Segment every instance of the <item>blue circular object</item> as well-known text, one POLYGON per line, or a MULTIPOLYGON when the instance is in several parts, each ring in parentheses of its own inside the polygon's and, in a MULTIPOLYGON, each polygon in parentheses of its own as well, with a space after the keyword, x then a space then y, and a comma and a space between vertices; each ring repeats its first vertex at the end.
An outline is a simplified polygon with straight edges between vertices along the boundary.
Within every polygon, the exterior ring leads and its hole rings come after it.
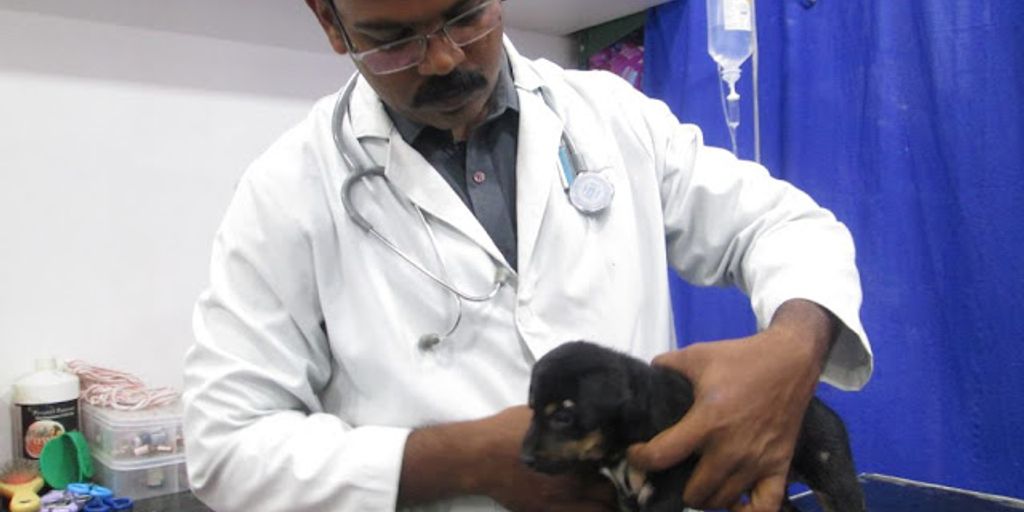
POLYGON ((126 497, 112 497, 104 499, 104 503, 108 505, 113 512, 125 512, 133 510, 133 499, 126 497))
POLYGON ((84 512, 111 512, 111 508, 101 500, 92 500, 84 507, 84 512))

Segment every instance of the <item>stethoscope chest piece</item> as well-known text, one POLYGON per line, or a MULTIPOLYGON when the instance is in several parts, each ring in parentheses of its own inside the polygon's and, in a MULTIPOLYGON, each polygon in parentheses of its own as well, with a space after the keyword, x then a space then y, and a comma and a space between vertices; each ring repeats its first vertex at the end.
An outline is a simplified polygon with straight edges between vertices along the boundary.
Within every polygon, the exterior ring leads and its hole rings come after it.
POLYGON ((610 205, 614 196, 614 188, 611 182, 602 174, 593 172, 583 172, 576 176, 569 189, 569 198, 574 207, 581 212, 587 214, 593 214, 604 210, 610 205))
POLYGON ((442 337, 438 334, 425 334, 419 338, 417 345, 421 351, 429 351, 441 343, 442 337))

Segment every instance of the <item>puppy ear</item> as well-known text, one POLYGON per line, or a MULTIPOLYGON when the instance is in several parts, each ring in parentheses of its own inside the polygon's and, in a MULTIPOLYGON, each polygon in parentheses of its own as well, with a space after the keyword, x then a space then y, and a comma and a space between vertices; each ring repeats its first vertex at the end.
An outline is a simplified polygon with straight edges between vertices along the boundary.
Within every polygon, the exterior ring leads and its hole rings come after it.
POLYGON ((640 373, 639 375, 633 375, 629 382, 630 398, 622 407, 620 430, 630 443, 641 441, 647 441, 657 433, 653 430, 651 418, 652 410, 651 404, 652 394, 649 381, 640 373))
POLYGON ((632 442, 639 440, 632 438, 649 437, 649 427, 650 423, 649 414, 649 410, 644 403, 635 400, 631 400, 622 407, 621 421, 620 426, 621 431, 632 442))
POLYGON ((600 403, 608 405, 621 405, 628 401, 632 397, 631 389, 628 380, 620 378, 615 372, 594 373, 581 381, 580 392, 581 396, 587 396, 599 401, 600 403))

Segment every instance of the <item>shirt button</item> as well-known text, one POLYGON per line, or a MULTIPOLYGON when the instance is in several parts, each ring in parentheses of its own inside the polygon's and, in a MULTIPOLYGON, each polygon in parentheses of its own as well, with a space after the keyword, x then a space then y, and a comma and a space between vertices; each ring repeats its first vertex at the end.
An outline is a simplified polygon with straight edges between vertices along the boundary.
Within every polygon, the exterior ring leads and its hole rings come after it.
POLYGON ((472 178, 474 182, 479 185, 485 182, 487 177, 485 171, 477 171, 473 174, 472 178))

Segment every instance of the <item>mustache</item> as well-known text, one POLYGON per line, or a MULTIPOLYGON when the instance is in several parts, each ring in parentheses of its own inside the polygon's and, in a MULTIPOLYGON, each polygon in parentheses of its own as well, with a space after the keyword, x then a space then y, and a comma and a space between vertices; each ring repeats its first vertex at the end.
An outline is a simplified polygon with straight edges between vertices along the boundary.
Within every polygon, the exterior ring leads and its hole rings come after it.
POLYGON ((421 107, 440 102, 456 97, 473 93, 487 86, 486 78, 482 74, 471 71, 463 71, 457 69, 446 75, 430 77, 419 89, 413 97, 413 107, 421 107))

